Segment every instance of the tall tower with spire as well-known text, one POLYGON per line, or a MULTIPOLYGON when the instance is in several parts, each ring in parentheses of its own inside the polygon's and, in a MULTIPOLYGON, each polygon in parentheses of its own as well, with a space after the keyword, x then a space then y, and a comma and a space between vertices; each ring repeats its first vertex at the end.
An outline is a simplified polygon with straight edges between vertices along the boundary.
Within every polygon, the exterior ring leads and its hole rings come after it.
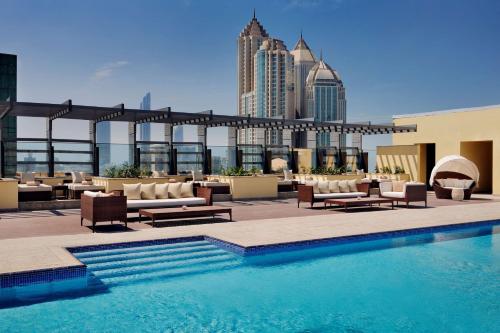
POLYGON ((303 38, 302 31, 300 37, 291 53, 294 59, 294 82, 295 104, 295 118, 307 118, 307 108, 305 94, 305 85, 308 74, 317 61, 313 53, 303 38))
POLYGON ((238 74, 238 114, 243 116, 246 112, 242 106, 242 95, 253 91, 254 87, 254 56, 264 41, 268 39, 269 35, 257 19, 255 15, 255 11, 254 9, 253 17, 241 32, 237 40, 238 54, 237 58, 238 74))

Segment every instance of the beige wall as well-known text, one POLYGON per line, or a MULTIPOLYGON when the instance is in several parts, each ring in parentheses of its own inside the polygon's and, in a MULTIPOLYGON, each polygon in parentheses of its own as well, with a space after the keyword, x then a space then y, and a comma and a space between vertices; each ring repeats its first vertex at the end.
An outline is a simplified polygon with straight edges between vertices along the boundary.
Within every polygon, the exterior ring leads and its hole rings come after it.
MULTIPOLYGON (((393 145, 406 145, 436 143, 436 161, 445 156, 455 154, 459 155, 462 154, 461 148, 463 142, 491 141, 492 159, 492 192, 500 196, 500 106, 494 106, 471 109, 464 111, 457 110, 456 112, 452 110, 445 112, 424 114, 406 117, 396 118, 394 120, 395 125, 417 125, 417 132, 411 133, 401 133, 393 134, 393 145)), ((466 144, 464 147, 464 154, 471 153, 466 144)), ((484 152, 477 152, 473 158, 480 157, 484 152)), ((485 145, 481 146, 479 145, 473 149, 483 149, 485 145)))
POLYGON ((415 145, 401 145, 397 146, 377 146, 377 165, 380 170, 383 167, 390 167, 393 172, 394 172, 396 166, 403 167, 406 173, 410 175, 411 180, 419 181, 423 181, 418 174, 420 173, 419 166, 419 148, 415 145))
POLYGON ((14 210, 18 209, 18 181, 15 179, 11 179, 5 178, 0 180, 0 210, 14 210))

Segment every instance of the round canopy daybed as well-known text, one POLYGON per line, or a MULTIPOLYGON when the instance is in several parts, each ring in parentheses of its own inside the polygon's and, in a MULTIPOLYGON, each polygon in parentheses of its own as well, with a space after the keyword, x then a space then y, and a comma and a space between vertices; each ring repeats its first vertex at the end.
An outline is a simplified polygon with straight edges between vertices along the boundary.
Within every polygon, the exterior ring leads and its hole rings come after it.
POLYGON ((471 161, 459 155, 451 155, 444 157, 437 162, 431 173, 429 181, 435 192, 436 197, 440 199, 451 199, 453 188, 463 188, 464 194, 464 199, 470 199, 473 189, 477 184, 479 180, 479 171, 476 165, 471 161))

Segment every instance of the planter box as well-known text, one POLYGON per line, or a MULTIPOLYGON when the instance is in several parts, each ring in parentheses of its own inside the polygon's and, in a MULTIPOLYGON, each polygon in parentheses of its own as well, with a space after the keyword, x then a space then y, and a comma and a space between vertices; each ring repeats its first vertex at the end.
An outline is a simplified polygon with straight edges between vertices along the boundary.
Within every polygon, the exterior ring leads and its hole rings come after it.
POLYGON ((362 179, 366 176, 363 174, 359 175, 353 174, 331 175, 326 175, 306 174, 296 174, 295 176, 294 174, 294 179, 301 181, 311 178, 312 178, 312 180, 320 181, 324 181, 329 180, 327 181, 336 180, 349 180, 358 179, 362 179))
POLYGON ((0 180, 0 210, 18 210, 18 182, 16 179, 8 178, 4 178, 0 180))
POLYGON ((123 190, 123 184, 135 184, 139 183, 146 184, 156 183, 160 184, 163 183, 167 183, 170 179, 174 179, 178 182, 184 182, 187 176, 172 175, 174 176, 155 178, 118 178, 96 177, 92 177, 92 181, 94 185, 103 186, 105 187, 105 192, 110 192, 114 190, 123 190))
POLYGON ((234 200, 265 198, 271 198, 273 199, 278 197, 278 177, 274 176, 224 176, 222 182, 229 182, 233 201, 234 200))
POLYGON ((388 177, 384 179, 397 180, 402 180, 409 181, 412 179, 411 178, 410 174, 392 174, 374 173, 370 173, 366 175, 370 177, 373 179, 380 179, 381 176, 386 177, 388 177))

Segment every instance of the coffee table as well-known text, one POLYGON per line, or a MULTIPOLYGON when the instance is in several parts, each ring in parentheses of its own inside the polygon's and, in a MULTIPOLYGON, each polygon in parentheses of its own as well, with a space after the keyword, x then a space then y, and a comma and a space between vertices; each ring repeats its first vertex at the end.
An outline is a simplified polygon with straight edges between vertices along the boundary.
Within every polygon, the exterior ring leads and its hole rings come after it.
POLYGON ((394 209, 394 200, 389 198, 369 197, 361 197, 359 198, 353 198, 325 199, 324 204, 326 209, 327 204, 333 205, 332 204, 343 206, 346 212, 348 207, 365 206, 370 206, 370 208, 373 204, 377 204, 386 203, 391 203, 391 208, 394 209))
POLYGON ((181 218, 204 217, 210 216, 215 217, 216 214, 221 214, 225 213, 229 214, 229 220, 232 221, 232 208, 220 206, 192 206, 194 207, 176 208, 144 209, 139 209, 139 221, 141 221, 142 216, 150 217, 152 221, 152 225, 154 228, 156 220, 177 219, 181 218))

